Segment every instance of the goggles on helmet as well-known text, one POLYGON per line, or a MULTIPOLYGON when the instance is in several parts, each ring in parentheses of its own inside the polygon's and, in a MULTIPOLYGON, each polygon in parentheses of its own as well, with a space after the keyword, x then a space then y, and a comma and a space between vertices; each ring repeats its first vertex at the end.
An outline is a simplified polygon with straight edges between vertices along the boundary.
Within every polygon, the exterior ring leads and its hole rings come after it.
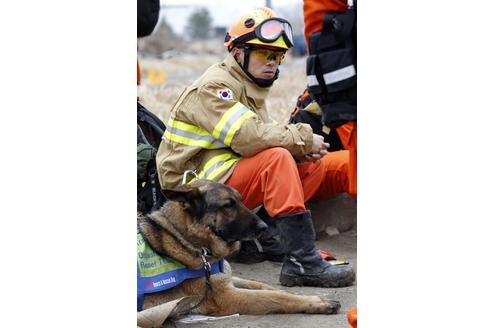
POLYGON ((260 23, 253 31, 239 37, 235 39, 235 42, 238 43, 246 42, 252 39, 257 38, 262 41, 268 43, 274 43, 281 35, 289 47, 293 47, 294 43, 293 38, 292 28, 290 24, 287 20, 279 18, 269 18, 260 23))

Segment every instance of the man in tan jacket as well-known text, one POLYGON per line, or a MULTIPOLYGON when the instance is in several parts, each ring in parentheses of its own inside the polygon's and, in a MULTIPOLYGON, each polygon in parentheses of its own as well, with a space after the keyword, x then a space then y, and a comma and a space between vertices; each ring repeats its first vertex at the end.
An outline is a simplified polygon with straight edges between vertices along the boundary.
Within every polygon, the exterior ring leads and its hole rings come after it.
POLYGON ((348 151, 327 153, 328 144, 324 143, 322 136, 314 134, 308 124, 281 124, 270 119, 265 103, 269 88, 278 77, 278 68, 286 51, 293 46, 291 25, 285 20, 277 17, 271 9, 264 7, 250 12, 234 23, 224 41, 229 53, 222 62, 212 66, 197 80, 183 92, 174 106, 157 154, 157 164, 161 187, 168 188, 180 185, 185 170, 194 170, 199 177, 228 184, 240 192, 246 205, 252 209, 262 204, 270 216, 275 219, 280 232, 285 253, 280 282, 285 286, 304 285, 327 287, 348 286, 355 280, 355 273, 350 265, 333 265, 321 259, 319 252, 315 248, 315 235, 310 212, 305 209, 305 201, 315 198, 329 198, 339 193, 348 191, 348 151))

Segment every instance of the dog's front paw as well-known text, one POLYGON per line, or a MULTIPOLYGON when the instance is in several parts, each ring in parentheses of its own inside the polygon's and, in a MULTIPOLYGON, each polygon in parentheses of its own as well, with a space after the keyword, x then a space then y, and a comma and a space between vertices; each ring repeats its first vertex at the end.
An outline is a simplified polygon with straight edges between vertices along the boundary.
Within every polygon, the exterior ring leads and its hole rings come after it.
POLYGON ((338 313, 338 312, 341 307, 341 306, 340 302, 332 300, 326 299, 322 299, 322 300, 324 304, 324 309, 322 313, 329 314, 333 314, 338 313))

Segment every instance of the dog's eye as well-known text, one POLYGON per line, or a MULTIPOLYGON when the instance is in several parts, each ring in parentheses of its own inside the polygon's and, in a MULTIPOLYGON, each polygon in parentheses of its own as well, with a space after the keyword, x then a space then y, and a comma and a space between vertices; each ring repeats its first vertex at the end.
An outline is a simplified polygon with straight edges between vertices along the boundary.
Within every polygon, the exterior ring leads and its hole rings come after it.
POLYGON ((235 201, 231 199, 222 207, 226 208, 230 208, 235 206, 235 201))

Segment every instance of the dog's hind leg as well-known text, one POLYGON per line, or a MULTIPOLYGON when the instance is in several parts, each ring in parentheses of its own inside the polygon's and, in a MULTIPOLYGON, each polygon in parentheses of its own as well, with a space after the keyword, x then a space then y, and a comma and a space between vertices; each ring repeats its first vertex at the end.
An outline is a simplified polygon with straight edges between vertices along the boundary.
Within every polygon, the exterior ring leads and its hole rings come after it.
POLYGON ((260 282, 252 280, 244 279, 236 277, 232 277, 232 281, 235 287, 238 288, 246 289, 259 290, 279 290, 267 284, 260 282))
POLYGON ((206 304, 204 309, 208 314, 215 315, 227 315, 236 313, 250 315, 258 315, 274 313, 302 313, 325 314, 332 314, 338 312, 341 303, 335 301, 323 299, 317 296, 312 296, 296 295, 280 290, 253 290, 229 287, 216 289, 211 300, 213 304, 206 304))

